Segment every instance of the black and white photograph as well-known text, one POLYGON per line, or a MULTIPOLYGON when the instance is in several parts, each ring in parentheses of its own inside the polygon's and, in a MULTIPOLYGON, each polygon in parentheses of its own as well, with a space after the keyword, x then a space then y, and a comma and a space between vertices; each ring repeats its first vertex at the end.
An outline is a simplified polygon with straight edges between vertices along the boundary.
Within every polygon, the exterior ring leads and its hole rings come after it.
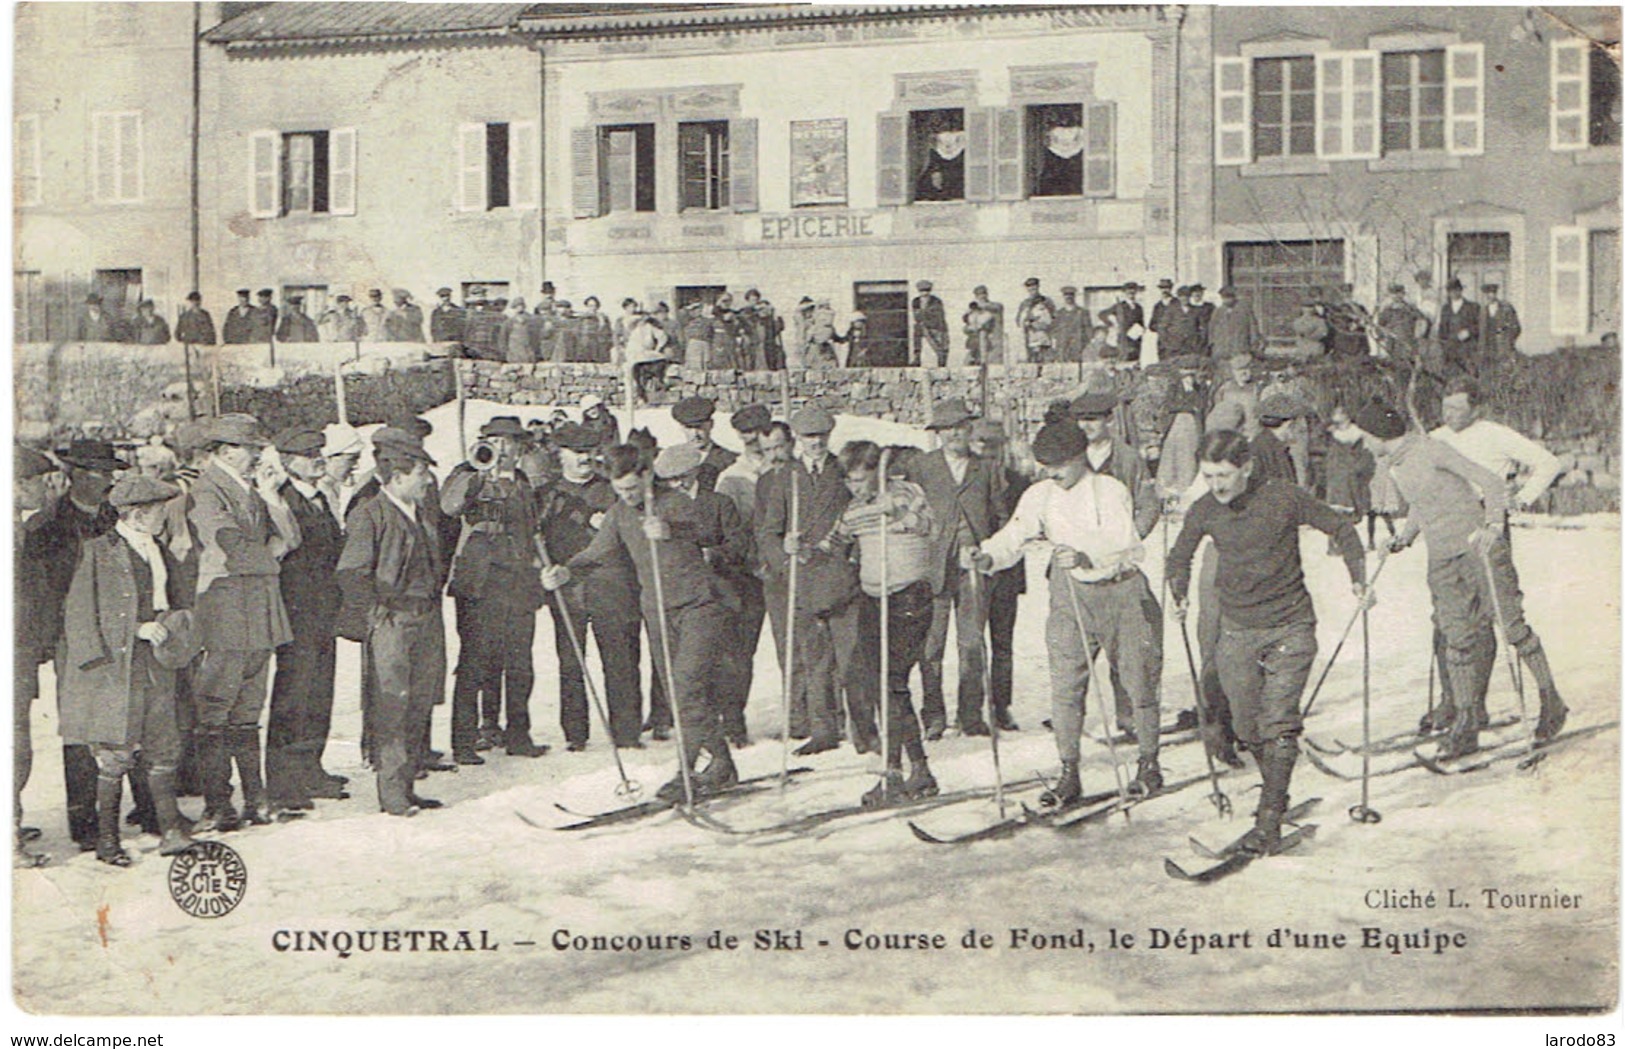
POLYGON ((69 2, 12 3, 13 822, 9 1027, 53 1046, 574 1038, 576 1016, 643 1021, 641 1038, 711 1037, 795 1044, 955 1037, 999 1040, 1325 1038, 1334 1044, 1612 1046, 1621 1028, 1621 8, 1603 7, 637 3, 69 2))

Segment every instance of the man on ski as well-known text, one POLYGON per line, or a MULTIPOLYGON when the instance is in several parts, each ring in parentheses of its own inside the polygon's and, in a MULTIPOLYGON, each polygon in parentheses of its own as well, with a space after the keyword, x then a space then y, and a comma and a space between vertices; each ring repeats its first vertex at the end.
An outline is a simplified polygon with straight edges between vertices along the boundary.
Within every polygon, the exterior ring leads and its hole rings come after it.
POLYGON ((1273 480, 1256 483, 1248 440, 1234 430, 1208 432, 1199 448, 1200 471, 1209 491, 1191 507, 1169 556, 1166 570, 1176 618, 1187 617, 1192 559, 1203 537, 1212 537, 1217 557, 1217 591, 1222 621, 1217 656, 1219 678, 1230 703, 1235 735, 1258 762, 1264 783, 1254 826, 1241 841, 1242 850, 1257 856, 1278 851, 1291 776, 1303 727, 1299 703, 1316 651, 1314 608, 1304 582, 1299 550, 1299 526, 1308 525, 1337 538, 1357 597, 1365 601, 1364 552, 1348 519, 1292 483, 1273 480))
POLYGON ((1135 528, 1131 495, 1120 481, 1090 469, 1085 435, 1070 418, 1045 424, 1033 441, 1032 452, 1044 475, 1023 494, 1009 522, 978 548, 964 550, 963 564, 989 574, 1014 564, 1026 543, 1044 538, 1056 545, 1050 572, 1050 607, 1046 632, 1050 670, 1053 727, 1062 769, 1059 781, 1042 799, 1046 805, 1061 806, 1082 796, 1079 766, 1085 695, 1095 655, 1104 647, 1110 662, 1133 701, 1139 748, 1138 772, 1128 789, 1138 795, 1155 794, 1164 784, 1158 761, 1160 711, 1158 692, 1162 665, 1161 610, 1139 566, 1145 551, 1135 528))

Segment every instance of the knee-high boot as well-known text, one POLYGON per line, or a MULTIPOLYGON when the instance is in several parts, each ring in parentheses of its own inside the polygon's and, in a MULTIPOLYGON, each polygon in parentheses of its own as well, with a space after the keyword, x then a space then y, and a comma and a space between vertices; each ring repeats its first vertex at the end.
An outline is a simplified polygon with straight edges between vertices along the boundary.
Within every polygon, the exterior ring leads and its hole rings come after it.
POLYGON ((231 756, 235 761, 244 799, 243 813, 245 821, 257 825, 266 825, 271 823, 261 767, 261 748, 258 726, 234 726, 228 729, 228 744, 231 756))
POLYGON ((129 824, 139 826, 144 833, 156 835, 160 832, 149 782, 149 771, 143 760, 132 766, 127 775, 130 783, 133 807, 126 819, 129 824))
POLYGON ((226 747, 225 729, 200 727, 195 732, 195 760, 201 787, 205 801, 205 810, 194 830, 205 833, 216 831, 225 832, 236 830, 240 824, 238 814, 232 804, 230 760, 226 747))
POLYGON ((1262 778, 1262 789, 1254 827, 1243 837, 1242 848, 1256 855, 1269 855, 1279 851, 1282 821, 1288 807, 1290 778, 1298 754, 1298 741, 1294 735, 1266 741, 1253 747, 1262 778))
POLYGON ((95 849, 97 834, 97 818, 96 814, 98 767, 90 747, 82 744, 65 744, 62 749, 67 805, 67 815, 70 833, 82 852, 95 849))
POLYGON ((154 769, 149 773, 148 780, 151 789, 154 808, 162 836, 159 851, 160 855, 170 856, 184 852, 195 844, 190 835, 190 824, 180 812, 177 802, 174 771, 165 769, 154 769))
POLYGON ((131 863, 130 855, 122 848, 120 837, 120 825, 122 797, 122 775, 98 775, 96 786, 96 815, 97 827, 95 851, 97 860, 113 866, 128 867, 131 863))
POLYGON ((1537 740, 1547 740, 1560 733, 1566 721, 1568 709, 1557 689, 1549 663, 1540 640, 1531 633, 1517 653, 1537 683, 1540 701, 1540 713, 1535 732, 1537 740))

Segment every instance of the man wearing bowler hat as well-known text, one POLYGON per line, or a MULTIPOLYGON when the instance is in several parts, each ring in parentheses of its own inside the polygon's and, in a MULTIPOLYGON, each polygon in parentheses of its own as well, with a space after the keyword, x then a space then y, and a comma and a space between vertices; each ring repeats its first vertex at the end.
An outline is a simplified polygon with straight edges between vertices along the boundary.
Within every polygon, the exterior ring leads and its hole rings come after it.
POLYGON ((1464 298, 1462 282, 1453 276, 1446 285, 1447 300, 1440 308, 1435 332, 1441 346, 1447 371, 1453 374, 1476 374, 1479 345, 1481 330, 1481 312, 1478 304, 1464 298))
POLYGON ((715 402, 709 398, 694 396, 679 401, 672 409, 672 418, 685 428, 688 441, 697 445, 703 454, 700 483, 703 491, 713 491, 719 474, 735 462, 737 454, 716 444, 711 437, 714 421, 715 402))
POLYGON ((425 728, 443 695, 446 657, 441 601, 442 559, 439 539, 423 513, 433 461, 416 435, 386 426, 373 435, 379 495, 355 508, 348 520, 348 535, 335 573, 344 598, 335 627, 340 637, 365 643, 371 683, 371 717, 380 810, 393 816, 411 816, 442 803, 416 795, 414 780, 427 759, 425 728))
POLYGON ((911 316, 913 320, 911 366, 929 364, 931 358, 925 355, 926 350, 933 354, 937 367, 946 367, 949 342, 947 317, 943 300, 934 294, 932 280, 921 280, 916 283, 917 294, 911 301, 911 316))
POLYGON ((1140 360, 1145 323, 1143 306, 1136 300, 1141 287, 1136 281, 1128 281, 1122 286, 1120 300, 1098 314, 1100 320, 1109 324, 1115 323, 1119 344, 1119 358, 1127 363, 1136 363, 1140 360))
POLYGON ((975 418, 962 399, 954 398, 935 404, 928 428, 940 438, 940 448, 917 457, 907 468, 907 478, 924 488, 933 517, 932 539, 934 612, 921 660, 923 691, 922 714, 927 740, 940 739, 947 722, 942 666, 950 619, 955 620, 959 671, 957 722, 964 735, 986 735, 990 731, 984 716, 982 631, 986 621, 986 594, 972 584, 978 582, 960 567, 959 550, 978 544, 994 533, 999 523, 996 477, 989 463, 973 455, 970 446, 975 418))
POLYGON ((226 315, 223 328, 222 341, 226 344, 246 344, 254 342, 255 308, 251 301, 251 290, 246 288, 236 290, 237 302, 226 315))
POLYGON ((267 788, 273 808, 311 809, 313 798, 344 799, 343 781, 322 771, 321 761, 330 729, 334 694, 336 655, 334 622, 342 596, 333 576, 343 545, 343 535, 337 514, 318 485, 327 473, 324 432, 312 427, 294 427, 279 433, 274 443, 288 478, 280 491, 299 528, 301 544, 283 559, 279 579, 293 639, 278 650, 266 736, 265 765, 267 788))
POLYGON ((196 530, 199 552, 196 609, 204 657, 193 679, 198 767, 206 804, 202 829, 232 830, 239 820, 231 802, 231 760, 235 760, 243 792, 244 818, 259 825, 270 821, 261 769, 260 716, 266 702, 268 664, 274 650, 294 639, 280 589, 280 561, 300 544, 299 526, 280 491, 287 475, 274 461, 261 458, 267 443, 254 416, 234 412, 213 420, 203 435, 209 458, 191 492, 190 522, 196 530))
POLYGON ((527 435, 517 416, 497 416, 480 429, 480 439, 490 445, 494 459, 488 464, 462 462, 452 470, 440 495, 440 507, 448 517, 461 518, 461 532, 448 589, 456 604, 460 650, 453 695, 452 724, 452 755, 459 765, 484 764, 476 749, 483 734, 489 744, 502 746, 510 756, 539 757, 549 749, 532 741, 529 701, 534 681, 532 654, 536 613, 544 597, 539 578, 540 560, 534 544, 538 529, 533 486, 517 465, 520 448, 527 435), (498 725, 506 696, 506 726, 498 725))

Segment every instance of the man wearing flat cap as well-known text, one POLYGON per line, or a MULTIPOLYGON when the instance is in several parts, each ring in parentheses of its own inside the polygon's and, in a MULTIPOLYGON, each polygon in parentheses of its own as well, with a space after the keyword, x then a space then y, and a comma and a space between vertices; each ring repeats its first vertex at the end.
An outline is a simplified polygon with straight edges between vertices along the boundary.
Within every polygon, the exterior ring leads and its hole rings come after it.
POLYGON ((910 312, 913 324, 912 335, 911 366, 929 365, 934 358, 936 368, 946 367, 949 342, 947 316, 943 300, 934 293, 932 280, 919 280, 916 285, 917 294, 911 299, 910 312))
POLYGON ((1162 332, 1165 319, 1171 310, 1182 303, 1182 299, 1174 294, 1174 282, 1169 278, 1161 278, 1158 282, 1159 299, 1153 304, 1147 329, 1157 335, 1158 360, 1168 359, 1170 355, 1165 348, 1162 332))
POLYGON ((1050 610, 1046 628, 1054 737, 1061 762, 1061 776, 1040 800, 1053 808, 1075 802, 1082 794, 1079 771, 1085 697, 1094 657, 1102 647, 1136 705, 1140 756, 1137 773, 1127 789, 1139 795, 1154 794, 1164 785, 1158 761, 1158 692, 1161 667, 1161 612, 1138 565, 1145 552, 1134 530, 1132 501, 1126 488, 1114 478, 1090 471, 1085 436, 1071 420, 1047 422, 1034 439, 1032 450, 1043 477, 1024 492, 1009 522, 985 542, 961 552, 962 564, 986 574, 1013 566, 1027 543, 1042 538, 1056 544, 1050 571, 1050 610))
POLYGON ((145 771, 163 838, 159 853, 173 856, 193 845, 176 803, 175 772, 182 750, 175 701, 175 668, 190 661, 195 652, 191 616, 180 611, 189 603, 176 578, 176 563, 155 537, 165 527, 166 503, 180 493, 173 484, 132 472, 115 483, 108 499, 119 519, 111 531, 87 540, 65 601, 60 700, 61 731, 65 739, 83 741, 90 745, 97 768, 95 849, 98 861, 124 868, 133 862, 120 843, 122 781, 141 764, 145 771))
POLYGON ((453 759, 464 765, 485 763, 477 752, 479 743, 503 747, 510 756, 539 757, 548 750, 532 741, 529 702, 534 682, 532 655, 536 613, 544 597, 538 577, 537 514, 533 486, 516 464, 526 433, 517 416, 496 416, 481 429, 480 438, 494 457, 489 463, 459 463, 452 471, 439 495, 444 514, 462 521, 447 593, 455 599, 460 648, 453 695, 452 724, 453 759), (505 700, 506 727, 500 722, 505 700))
POLYGON ((1489 359, 1510 354, 1516 350, 1516 342, 1521 333, 1521 325, 1516 309, 1508 302, 1499 299, 1500 285, 1486 282, 1481 288, 1484 298, 1481 308, 1485 354, 1489 359))
POLYGON ((1027 363, 1043 363, 1052 360, 1054 341, 1052 332, 1056 308, 1052 299, 1042 293, 1040 280, 1036 277, 1029 277, 1024 284, 1026 296, 1018 307, 1015 324, 1022 333, 1027 363))
POLYGON ((716 444, 711 437, 714 423, 715 402, 708 398, 694 396, 679 401, 672 409, 672 418, 684 427, 688 442, 696 445, 703 454, 701 485, 703 491, 713 491, 719 474, 735 462, 737 454, 716 444))
POLYGON ((1054 343, 1054 356, 1057 361, 1077 362, 1082 360, 1088 330, 1091 326, 1086 312, 1077 301, 1077 287, 1068 284, 1060 289, 1062 300, 1056 309, 1052 332, 1054 343))
POLYGON ((204 308, 201 294, 195 290, 187 295, 185 303, 178 316, 175 328, 175 337, 177 341, 192 345, 214 345, 216 341, 216 329, 211 316, 204 308))
POLYGON ((256 294, 258 300, 254 308, 255 312, 251 320, 250 335, 250 343, 269 343, 278 329, 279 311, 273 300, 274 292, 269 288, 262 288, 256 294))
POLYGON ((1253 477, 1257 482, 1276 480, 1289 484, 1298 484, 1298 473, 1286 443, 1279 436, 1290 423, 1306 414, 1306 407, 1293 395, 1277 391, 1262 398, 1259 408, 1260 432, 1250 440, 1253 477))
MULTIPOLYGON (((600 658, 611 740, 615 747, 641 749, 642 687, 639 671, 642 643, 639 583, 631 558, 623 553, 573 573, 570 583, 548 594, 559 666, 560 725, 569 751, 585 750, 592 728, 584 673, 562 618, 568 614, 579 642, 585 647, 590 629, 600 658)), ((538 524, 550 562, 564 564, 586 549, 602 526, 605 513, 618 501, 613 487, 596 468, 603 451, 598 434, 576 423, 566 422, 552 433, 560 461, 560 475, 537 491, 538 524)))
POLYGON ((422 309, 412 301, 411 294, 404 289, 398 288, 392 290, 393 308, 386 316, 385 321, 386 340, 393 342, 423 342, 424 338, 422 309))
POLYGON ((193 679, 198 769, 205 797, 204 829, 231 829, 239 819, 231 803, 231 761, 235 760, 244 796, 244 818, 259 825, 271 821, 261 771, 260 717, 266 701, 268 664, 275 649, 293 639, 280 588, 280 561, 300 544, 299 526, 280 491, 287 475, 273 459, 261 455, 267 444, 256 418, 245 414, 227 414, 212 420, 204 434, 209 458, 191 492, 190 520, 200 544, 196 607, 204 658, 193 679))
POLYGON ((1391 356, 1398 362, 1407 366, 1417 361, 1419 346, 1429 333, 1432 321, 1425 313, 1407 299, 1405 285, 1396 282, 1388 286, 1390 299, 1378 312, 1376 323, 1391 356))
POLYGON ((923 688, 922 715, 927 740, 940 739, 947 724, 942 668, 950 619, 955 623, 958 651, 957 725, 964 735, 986 735, 990 732, 984 715, 982 634, 987 615, 985 590, 960 564, 959 550, 976 545, 994 533, 1000 522, 996 476, 990 464, 972 454, 970 447, 975 418, 963 400, 956 398, 936 403, 927 428, 941 441, 937 449, 914 458, 904 476, 924 489, 933 518, 931 583, 934 596, 933 618, 920 661, 923 688))
POLYGON ((1453 277, 1446 284, 1447 299, 1440 308, 1435 331, 1443 352, 1445 369, 1451 374, 1476 374, 1479 357, 1479 344, 1481 329, 1481 312, 1478 304, 1464 298, 1463 285, 1459 278, 1453 277))
POLYGON ((300 545, 283 558, 278 578, 293 640, 278 649, 266 735, 265 765, 267 789, 273 808, 311 809, 313 798, 344 799, 343 785, 322 770, 321 761, 330 730, 334 693, 336 649, 334 623, 342 596, 333 576, 344 541, 337 515, 318 485, 328 469, 322 454, 326 442, 321 429, 296 426, 280 433, 273 442, 288 478, 280 491, 300 531, 300 545))
POLYGON ((782 469, 765 475, 757 493, 756 543, 769 583, 787 579, 792 558, 796 564, 794 615, 795 650, 790 655, 796 676, 805 682, 811 737, 796 753, 813 754, 836 748, 841 743, 839 695, 844 686, 854 747, 864 753, 879 747, 875 720, 876 674, 862 656, 868 647, 858 643, 859 587, 856 568, 846 556, 835 554, 825 543, 851 499, 840 464, 827 450, 834 420, 827 410, 812 404, 796 411, 789 421, 796 438, 796 458, 782 469))
POLYGON ((442 287, 437 290, 437 301, 430 314, 430 341, 437 343, 459 342, 463 339, 466 310, 454 303, 452 289, 448 287, 442 287))
POLYGON ((250 289, 242 288, 236 290, 237 302, 228 312, 225 318, 222 334, 223 344, 248 344, 254 342, 255 314, 256 308, 252 303, 250 289))
POLYGON ((419 769, 427 763, 426 729, 434 708, 443 698, 446 659, 441 597, 444 576, 440 542, 424 511, 433 461, 414 434, 386 426, 373 435, 379 495, 353 509, 335 575, 344 596, 335 626, 339 636, 366 644, 366 664, 372 679, 371 717, 379 809, 392 816, 411 816, 441 803, 417 795, 414 786, 419 769))
POLYGON ((1098 314, 1099 318, 1103 323, 1114 326, 1118 336, 1118 358, 1128 363, 1136 363, 1140 360, 1145 329, 1144 307, 1136 300, 1141 287, 1136 281, 1129 281, 1124 284, 1118 301, 1098 314))

